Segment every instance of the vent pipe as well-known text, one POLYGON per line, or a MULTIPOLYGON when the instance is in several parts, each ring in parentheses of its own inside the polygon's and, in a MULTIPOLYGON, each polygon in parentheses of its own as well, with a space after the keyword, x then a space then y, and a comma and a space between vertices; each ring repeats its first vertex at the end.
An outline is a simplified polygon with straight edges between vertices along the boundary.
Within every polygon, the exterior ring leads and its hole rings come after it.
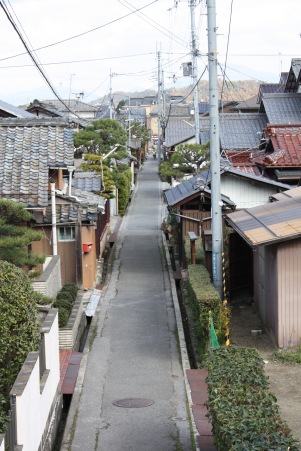
POLYGON ((50 183, 51 189, 51 201, 52 221, 52 241, 53 255, 57 255, 57 237, 56 218, 56 211, 55 192, 55 183, 50 183))

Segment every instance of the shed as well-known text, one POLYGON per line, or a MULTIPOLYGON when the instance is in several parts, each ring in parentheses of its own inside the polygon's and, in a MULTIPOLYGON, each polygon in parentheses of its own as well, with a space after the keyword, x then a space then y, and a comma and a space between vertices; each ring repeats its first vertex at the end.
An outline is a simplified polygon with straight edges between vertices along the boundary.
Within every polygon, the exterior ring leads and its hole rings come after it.
POLYGON ((229 261, 230 285, 235 283, 234 277, 238 267, 242 268, 244 263, 248 267, 252 266, 252 272, 249 276, 253 282, 253 293, 248 293, 254 295, 254 306, 265 326, 278 347, 284 348, 299 345, 301 334, 301 300, 300 296, 301 288, 301 188, 296 188, 272 197, 270 203, 253 208, 240 210, 226 215, 226 221, 237 234, 233 234, 232 243, 240 243, 249 247, 249 253, 248 262, 242 261, 242 265, 237 265, 242 249, 238 244, 236 253, 229 249, 229 261))

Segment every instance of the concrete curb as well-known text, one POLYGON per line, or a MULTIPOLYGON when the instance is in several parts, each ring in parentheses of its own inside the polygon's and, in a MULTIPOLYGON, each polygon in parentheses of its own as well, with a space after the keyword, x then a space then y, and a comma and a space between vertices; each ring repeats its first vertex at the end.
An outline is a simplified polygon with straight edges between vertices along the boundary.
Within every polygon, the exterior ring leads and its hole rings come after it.
POLYGON ((190 417, 196 449, 196 451, 200 451, 198 444, 198 438, 199 434, 194 418, 192 407, 193 404, 190 385, 187 376, 186 371, 191 369, 190 366, 187 349, 183 325, 181 313, 178 299, 176 285, 175 281, 173 277, 173 273, 170 256, 167 244, 166 237, 162 231, 162 235, 163 245, 165 250, 167 266, 170 282, 172 299, 174 307, 176 321, 179 341, 179 345, 184 379, 185 387, 188 403, 190 417))

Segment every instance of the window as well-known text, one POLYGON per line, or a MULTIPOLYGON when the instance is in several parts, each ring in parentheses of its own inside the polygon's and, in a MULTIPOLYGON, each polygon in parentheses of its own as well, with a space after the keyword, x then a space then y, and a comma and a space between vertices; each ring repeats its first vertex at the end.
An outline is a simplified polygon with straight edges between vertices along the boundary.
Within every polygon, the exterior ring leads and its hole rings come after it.
POLYGON ((58 240, 61 241, 75 241, 75 227, 65 226, 63 227, 59 227, 58 240))

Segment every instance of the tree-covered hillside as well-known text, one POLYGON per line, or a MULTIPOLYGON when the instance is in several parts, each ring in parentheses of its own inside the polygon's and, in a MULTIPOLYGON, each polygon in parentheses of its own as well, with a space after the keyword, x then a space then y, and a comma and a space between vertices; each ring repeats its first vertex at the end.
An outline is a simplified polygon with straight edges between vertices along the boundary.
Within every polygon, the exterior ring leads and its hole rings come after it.
MULTIPOLYGON (((252 80, 226 81, 219 80, 218 79, 219 94, 220 98, 223 90, 223 101, 240 101, 248 99, 258 94, 260 82, 252 80)), ((128 98, 142 98, 148 96, 156 96, 157 91, 148 89, 143 91, 129 92, 117 91, 113 93, 113 102, 116 107, 120 101, 128 100, 128 98)), ((166 95, 177 95, 185 97, 187 102, 193 102, 193 85, 189 85, 181 88, 172 88, 166 89, 166 95)), ((198 85, 199 89, 199 101, 208 101, 209 97, 209 82, 206 80, 201 80, 198 85)), ((104 98, 98 99, 90 103, 95 104, 109 104, 109 97, 104 98)))

